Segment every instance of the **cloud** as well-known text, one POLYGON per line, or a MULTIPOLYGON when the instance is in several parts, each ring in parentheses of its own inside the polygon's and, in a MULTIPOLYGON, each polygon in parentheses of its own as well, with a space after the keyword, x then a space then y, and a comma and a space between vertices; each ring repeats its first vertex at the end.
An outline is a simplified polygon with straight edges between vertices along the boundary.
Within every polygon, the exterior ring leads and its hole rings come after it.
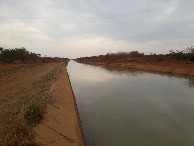
POLYGON ((98 54, 104 54, 108 52, 127 51, 137 50, 146 53, 154 52, 159 53, 165 53, 169 49, 184 49, 185 47, 193 45, 194 35, 191 30, 194 30, 194 3, 190 0, 161 0, 157 1, 151 0, 143 0, 139 1, 129 0, 124 0, 120 1, 116 0, 100 0, 96 1, 86 0, 73 1, 69 0, 64 1, 60 0, 53 1, 51 0, 36 0, 32 1, 12 0, 2 0, 0 4, 2 13, 0 13, 1 39, 0 46, 19 47, 24 46, 32 51, 36 51, 44 55, 52 56, 69 57, 73 58, 81 56, 86 56, 98 54))

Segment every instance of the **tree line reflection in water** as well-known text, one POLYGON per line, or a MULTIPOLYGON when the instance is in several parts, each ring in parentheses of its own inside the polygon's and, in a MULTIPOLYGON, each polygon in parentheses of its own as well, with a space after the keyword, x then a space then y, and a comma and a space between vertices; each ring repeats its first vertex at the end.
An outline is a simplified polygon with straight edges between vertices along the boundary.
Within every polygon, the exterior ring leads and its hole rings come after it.
POLYGON ((165 76, 169 78, 169 80, 173 80, 173 78, 180 78, 181 80, 180 79, 180 84, 182 84, 186 86, 184 87, 189 87, 193 88, 194 86, 194 77, 190 77, 182 75, 173 74, 165 73, 150 71, 141 70, 133 69, 129 69, 116 67, 106 66, 100 66, 109 72, 111 74, 116 74, 121 76, 124 75, 128 76, 137 77, 142 75, 146 73, 158 74, 162 76, 165 76))

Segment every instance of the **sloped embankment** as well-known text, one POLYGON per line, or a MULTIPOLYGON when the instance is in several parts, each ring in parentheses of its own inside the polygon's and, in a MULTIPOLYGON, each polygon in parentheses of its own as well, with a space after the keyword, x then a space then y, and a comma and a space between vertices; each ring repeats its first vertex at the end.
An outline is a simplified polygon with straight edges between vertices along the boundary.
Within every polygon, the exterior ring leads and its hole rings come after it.
POLYGON ((43 119, 35 128, 36 137, 36 141, 42 144, 51 145, 61 145, 84 146, 85 144, 84 135, 83 137, 82 128, 80 122, 79 115, 77 109, 75 100, 71 86, 65 64, 61 69, 61 72, 57 80, 51 85, 50 92, 54 101, 54 105, 48 105, 46 109, 46 112, 43 119))

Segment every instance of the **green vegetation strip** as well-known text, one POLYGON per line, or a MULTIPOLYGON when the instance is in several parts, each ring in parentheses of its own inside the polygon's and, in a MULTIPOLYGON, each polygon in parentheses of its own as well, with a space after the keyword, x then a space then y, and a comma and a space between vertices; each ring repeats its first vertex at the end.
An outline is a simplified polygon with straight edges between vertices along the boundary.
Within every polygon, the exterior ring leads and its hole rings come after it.
POLYGON ((49 90, 51 85, 56 79, 61 71, 60 69, 60 65, 58 65, 49 73, 42 77, 41 79, 22 89, 18 90, 17 94, 16 96, 6 100, 0 105, 1 115, 0 113, 1 118, 0 123, 1 121, 0 128, 0 145, 36 145, 35 140, 35 134, 33 130, 33 127, 42 119, 45 112, 46 106, 48 104, 54 105, 54 102, 50 94, 49 95, 49 90), (17 100, 13 102, 8 101, 15 98, 17 98, 17 100))

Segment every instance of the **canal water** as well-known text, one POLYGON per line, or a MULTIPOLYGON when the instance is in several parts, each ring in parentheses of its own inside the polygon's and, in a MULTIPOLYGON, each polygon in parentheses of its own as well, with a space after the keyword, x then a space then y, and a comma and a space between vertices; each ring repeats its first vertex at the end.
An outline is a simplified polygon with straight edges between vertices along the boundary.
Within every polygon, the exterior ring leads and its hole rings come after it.
POLYGON ((183 77, 177 77, 169 75, 160 74, 131 70, 118 70, 114 68, 106 68, 78 63, 74 61, 70 61, 67 68, 70 78, 81 118, 83 125, 84 132, 88 146, 194 146, 194 80, 183 77))

